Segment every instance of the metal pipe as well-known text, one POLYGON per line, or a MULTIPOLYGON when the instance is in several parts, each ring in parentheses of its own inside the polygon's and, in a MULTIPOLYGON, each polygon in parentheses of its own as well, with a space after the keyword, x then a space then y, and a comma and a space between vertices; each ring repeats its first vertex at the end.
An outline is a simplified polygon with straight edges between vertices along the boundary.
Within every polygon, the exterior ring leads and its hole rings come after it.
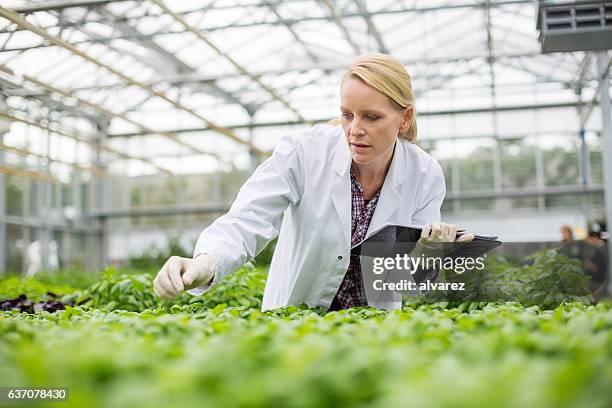
MULTIPOLYGON (((95 147, 92 141, 56 128, 50 126, 43 125, 35 121, 15 116, 5 112, 0 111, 0 119, 6 119, 10 121, 20 122, 32 126, 64 136, 78 141, 85 144, 95 147)), ((132 160, 138 160, 153 166, 164 173, 173 174, 171 171, 164 168, 145 158, 138 158, 124 153, 105 144, 103 147, 104 150, 111 152, 125 159, 132 160)), ((96 136, 92 136, 93 139, 96 136)))
POLYGON ((66 98, 71 99, 79 104, 86 106, 104 115, 109 118, 118 118, 136 126, 143 132, 154 135, 161 135, 184 147, 188 148, 192 151, 201 154, 211 156, 219 160, 219 157, 213 153, 205 151, 195 146, 180 140, 175 133, 162 131, 158 132, 122 114, 113 111, 102 106, 88 101, 68 92, 41 81, 31 76, 15 74, 10 68, 0 64, 0 69, 14 76, 22 78, 26 81, 41 87, 50 92, 58 94, 66 98))
POLYGON ((4 165, 0 165, 0 174, 4 174, 13 175, 39 181, 47 181, 51 182, 55 180, 53 176, 40 172, 36 171, 32 171, 24 169, 4 165))
POLYGON ((207 38, 202 31, 195 28, 186 22, 184 18, 171 10, 160 0, 149 0, 155 4, 180 24, 188 31, 194 34, 199 39, 215 51, 218 55, 222 57, 232 64, 239 72, 248 77, 271 95, 273 99, 279 102, 284 106, 295 114, 302 123, 312 126, 314 124, 307 120, 280 95, 272 88, 263 82, 226 53, 224 52, 207 38))
POLYGON ((49 163, 55 163, 63 165, 68 166, 76 170, 85 171, 89 171, 100 176, 109 176, 109 173, 103 171, 94 167, 90 168, 78 165, 78 164, 57 159, 52 158, 33 152, 29 150, 6 145, 0 142, 0 151, 10 152, 22 156, 30 156, 38 158, 42 158, 46 159, 49 163))
POLYGON ((167 96, 164 92, 155 90, 145 84, 126 75, 111 66, 100 61, 83 52, 60 38, 52 35, 43 29, 25 20, 18 14, 4 7, 0 7, 0 15, 19 26, 28 30, 42 38, 70 52, 91 63, 104 69, 129 84, 144 90, 157 97, 169 103, 178 109, 186 112, 203 122, 211 129, 237 142, 248 146, 261 155, 269 154, 255 146, 251 146, 230 130, 220 126, 204 117, 192 109, 185 106, 173 99, 167 96))
MULTIPOLYGON (((604 51, 597 54, 597 58, 599 82, 600 105, 602 120, 602 158, 603 170, 606 225, 609 234, 612 227, 612 127, 611 108, 609 86, 609 67, 608 62, 609 58, 607 52, 604 51)), ((607 290, 610 295, 612 292, 612 242, 608 242, 607 248, 608 252, 608 268, 607 275, 608 283, 607 290)))
POLYGON ((224 213, 228 211, 230 207, 230 204, 208 204, 210 205, 179 207, 153 207, 139 208, 137 207, 121 209, 93 210, 84 216, 88 218, 126 218, 137 216, 170 216, 178 214, 182 215, 199 214, 220 213, 224 213))
POLYGON ((129 1, 133 0, 83 0, 79 1, 52 1, 40 4, 31 5, 14 7, 12 10, 19 13, 28 14, 43 11, 60 11, 68 8, 79 7, 95 7, 112 3, 129 1))
MULTIPOLYGON (((7 239, 6 218, 5 220, 6 212, 6 185, 4 173, 0 172, 0 276, 5 272, 7 263, 6 260, 7 247, 8 243, 7 239)), ((5 154, 3 150, 0 150, 0 167, 4 167, 5 154)), ((0 129, 0 143, 3 143, 4 133, 3 129, 0 129)))

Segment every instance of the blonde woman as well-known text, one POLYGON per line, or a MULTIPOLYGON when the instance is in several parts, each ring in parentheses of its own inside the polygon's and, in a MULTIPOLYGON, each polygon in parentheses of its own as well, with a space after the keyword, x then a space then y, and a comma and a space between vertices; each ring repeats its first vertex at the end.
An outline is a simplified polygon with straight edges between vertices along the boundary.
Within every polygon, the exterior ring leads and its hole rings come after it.
MULTIPOLYGON (((365 296, 358 255, 351 249, 385 224, 424 226, 421 237, 423 241, 452 242, 456 236, 456 226, 440 223, 440 208, 446 192, 443 173, 437 161, 413 143, 417 136, 415 104, 410 75, 399 61, 389 55, 375 54, 360 57, 347 69, 340 86, 341 101, 339 126, 321 125, 281 138, 271 157, 261 164, 243 186, 228 213, 219 218, 202 232, 196 244, 193 259, 173 257, 168 260, 154 280, 155 291, 161 298, 172 299, 185 289, 194 296, 203 293, 256 255, 273 239, 279 237, 271 264, 263 300, 263 310, 302 303, 331 310, 368 305, 392 309, 401 307, 401 298, 381 306, 365 296)), ((474 238, 470 233, 459 238, 463 241, 474 238)))

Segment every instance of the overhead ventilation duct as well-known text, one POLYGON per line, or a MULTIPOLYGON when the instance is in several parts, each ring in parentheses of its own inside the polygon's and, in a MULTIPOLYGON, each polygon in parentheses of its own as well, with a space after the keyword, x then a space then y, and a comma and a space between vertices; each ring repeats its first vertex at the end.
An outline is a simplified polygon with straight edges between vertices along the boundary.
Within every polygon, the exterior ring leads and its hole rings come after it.
POLYGON ((537 27, 540 32, 540 41, 543 53, 575 51, 603 50, 612 48, 612 1, 594 1, 590 0, 580 1, 543 1, 538 1, 537 27))

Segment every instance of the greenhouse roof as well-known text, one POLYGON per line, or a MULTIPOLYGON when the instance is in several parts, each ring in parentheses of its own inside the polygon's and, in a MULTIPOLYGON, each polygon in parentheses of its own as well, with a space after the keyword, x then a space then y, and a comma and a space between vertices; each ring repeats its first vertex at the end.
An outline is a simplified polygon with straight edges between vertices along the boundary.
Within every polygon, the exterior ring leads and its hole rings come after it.
MULTIPOLYGON (((232 1, 93 0, 71 1, 53 0, 4 0, 0 12, 0 81, 9 109, 3 115, 28 132, 46 132, 75 141, 75 148, 55 147, 74 158, 82 145, 93 145, 103 135, 104 150, 126 166, 127 173, 202 171, 220 165, 247 166, 250 152, 265 154, 271 150, 281 134, 293 128, 327 121, 339 114, 339 84, 343 71, 359 53, 387 52, 404 62, 413 79, 419 116, 425 118, 481 112, 528 110, 543 107, 573 108, 594 105, 599 73, 594 54, 582 52, 541 54, 536 27, 536 8, 532 0, 468 1, 398 1, 336 0, 232 1)), ((422 138, 446 137, 451 134, 427 123, 422 138)), ((8 134, 17 145, 20 135, 8 134)), ((492 133, 514 132, 497 128, 492 133)))

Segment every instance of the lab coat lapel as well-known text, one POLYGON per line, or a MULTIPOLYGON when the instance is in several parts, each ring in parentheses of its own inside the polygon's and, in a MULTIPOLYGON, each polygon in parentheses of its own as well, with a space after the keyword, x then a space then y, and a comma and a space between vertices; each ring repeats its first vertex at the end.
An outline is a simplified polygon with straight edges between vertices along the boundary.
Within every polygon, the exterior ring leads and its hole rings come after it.
POLYGON ((351 163, 351 157, 348 145, 343 133, 338 136, 338 141, 336 145, 332 165, 335 179, 332 183, 331 194, 331 199, 341 221, 347 244, 351 243, 351 196, 349 171, 351 163))
MULTIPOLYGON (((391 223, 399 225, 406 224, 411 220, 404 220, 390 217, 400 205, 402 198, 399 189, 401 184, 407 179, 405 162, 405 157, 403 147, 400 141, 396 139, 396 142, 393 159, 381 190, 378 202, 365 239, 369 238, 372 234, 388 223, 391 223)), ((378 291, 368 298, 368 305, 378 308, 383 291, 378 291)), ((386 281, 389 273, 388 270, 384 275, 378 276, 379 279, 386 281)), ((367 280, 368 276, 363 278, 367 280)), ((401 301, 401 296, 398 300, 401 301)))
POLYGON ((400 141, 396 140, 393 158, 388 172, 385 178, 373 216, 366 235, 366 239, 387 223, 394 221, 400 224, 410 222, 403 220, 394 220, 390 217, 399 206, 402 199, 399 190, 399 186, 405 181, 407 177, 406 173, 405 158, 403 147, 400 141))

